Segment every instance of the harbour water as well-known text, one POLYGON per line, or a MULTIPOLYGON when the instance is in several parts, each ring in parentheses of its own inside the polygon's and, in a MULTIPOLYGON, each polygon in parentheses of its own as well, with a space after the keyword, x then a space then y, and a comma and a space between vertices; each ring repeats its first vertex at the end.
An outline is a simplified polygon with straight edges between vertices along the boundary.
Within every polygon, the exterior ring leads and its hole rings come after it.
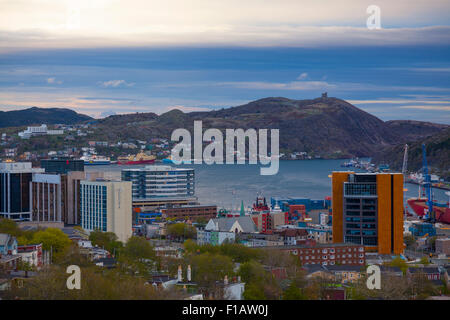
MULTIPOLYGON (((180 166, 185 167, 191 167, 195 169, 196 196, 201 204, 214 204, 220 207, 239 209, 243 200, 246 208, 252 205, 259 192, 269 201, 271 197, 300 197, 316 199, 323 199, 327 196, 331 196, 331 180, 328 176, 334 171, 343 171, 350 170, 358 172, 363 172, 359 169, 349 168, 342 168, 341 164, 347 160, 310 160, 280 161, 279 171, 276 175, 268 176, 260 175, 259 165, 224 165, 197 165, 193 164, 180 166)), ((111 165, 105 166, 85 167, 87 171, 106 171, 111 172, 113 177, 120 178, 120 171, 125 168, 139 168, 144 166, 130 166, 111 165)), ((418 186, 413 184, 406 184, 405 199, 418 196, 418 186)), ((436 201, 449 201, 444 190, 433 189, 436 201)))

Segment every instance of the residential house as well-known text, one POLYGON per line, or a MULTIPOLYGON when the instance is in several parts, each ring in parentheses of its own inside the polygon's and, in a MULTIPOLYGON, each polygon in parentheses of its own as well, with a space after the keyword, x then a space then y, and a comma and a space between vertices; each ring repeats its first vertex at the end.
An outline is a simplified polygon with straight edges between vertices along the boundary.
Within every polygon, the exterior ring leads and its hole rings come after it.
POLYGON ((276 233, 284 240, 284 244, 287 245, 297 245, 297 241, 302 240, 306 240, 308 235, 308 232, 304 229, 291 228, 287 228, 276 233))
POLYGON ((406 273, 409 279, 411 279, 422 274, 429 280, 431 281, 440 280, 441 276, 439 268, 436 266, 429 266, 427 267, 421 267, 417 268, 413 267, 408 268, 406 273))
POLYGON ((400 267, 396 267, 381 265, 380 268, 381 274, 385 276, 394 277, 402 277, 403 275, 403 273, 400 267))
POLYGON ((0 233, 0 254, 3 255, 16 255, 17 253, 17 249, 18 245, 17 240, 15 237, 8 234, 2 233, 0 233))
POLYGON ((21 256, 23 262, 25 262, 34 267, 39 268, 43 265, 43 250, 42 243, 38 244, 32 244, 28 245, 18 246, 18 255, 21 256))
POLYGON ((241 217, 220 218, 214 219, 210 219, 209 221, 203 230, 199 229, 197 232, 197 244, 204 244, 209 243, 215 245, 219 245, 226 241, 231 242, 235 242, 235 236, 240 233, 257 233, 257 228, 251 217, 247 216, 239 216, 241 217))
POLYGON ((326 268, 326 266, 319 264, 314 264, 316 265, 308 264, 310 265, 305 265, 301 268, 307 272, 306 278, 309 279, 320 278, 324 279, 333 280, 335 279, 333 274, 326 268))
POLYGON ((344 284, 347 283, 352 283, 357 281, 362 277, 362 273, 364 269, 363 266, 347 265, 330 265, 326 267, 334 276, 336 281, 338 281, 344 284))
POLYGON ((108 269, 115 268, 117 262, 116 259, 107 257, 103 258, 100 258, 93 261, 97 266, 108 268, 108 269))

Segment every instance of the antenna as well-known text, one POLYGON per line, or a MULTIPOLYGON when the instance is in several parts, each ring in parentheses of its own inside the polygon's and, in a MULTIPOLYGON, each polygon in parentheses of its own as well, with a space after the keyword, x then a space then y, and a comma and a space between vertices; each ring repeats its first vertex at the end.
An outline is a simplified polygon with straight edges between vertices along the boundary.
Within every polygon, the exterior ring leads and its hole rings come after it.
POLYGON ((402 174, 405 175, 407 171, 408 154, 408 148, 409 148, 408 144, 405 144, 404 151, 403 163, 402 170, 402 174))

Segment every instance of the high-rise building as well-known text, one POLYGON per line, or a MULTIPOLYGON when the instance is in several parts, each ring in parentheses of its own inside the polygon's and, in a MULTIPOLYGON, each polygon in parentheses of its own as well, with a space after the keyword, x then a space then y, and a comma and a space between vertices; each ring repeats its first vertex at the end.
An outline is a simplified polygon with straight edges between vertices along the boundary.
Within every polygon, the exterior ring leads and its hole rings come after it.
POLYGON ((367 251, 375 251, 381 254, 399 254, 403 252, 403 175, 399 173, 366 173, 344 172, 332 172, 332 209, 333 243, 351 243, 364 245, 367 251))
POLYGON ((195 184, 194 169, 188 168, 176 168, 169 166, 163 166, 148 166, 138 169, 126 169, 122 170, 122 181, 131 181, 133 186, 132 190, 133 206, 157 206, 170 204, 177 205, 182 205, 195 204, 197 200, 195 196, 195 184))
POLYGON ((132 182, 113 181, 101 180, 99 179, 95 181, 81 181, 80 185, 81 201, 81 224, 83 228, 88 231, 92 231, 99 230, 105 232, 111 232, 115 233, 120 241, 125 242, 132 236, 132 198, 131 194, 132 182))
POLYGON ((52 174, 34 173, 31 184, 31 197, 32 221, 41 222, 63 222, 63 214, 66 210, 67 201, 66 200, 67 195, 64 188, 66 175, 52 174))
POLYGON ((31 188, 31 184, 33 173, 42 173, 44 169, 36 168, 32 168, 32 164, 29 162, 8 162, 4 163, 0 163, 0 217, 7 218, 17 221, 31 221, 31 197, 32 193, 31 188))
POLYGON ((90 181, 94 181, 97 179, 104 178, 104 172, 96 172, 74 171, 69 171, 66 176, 66 184, 63 186, 67 195, 67 203, 63 212, 63 221, 68 224, 81 224, 81 200, 80 189, 81 181, 85 180, 90 181))
POLYGON ((84 161, 75 159, 66 159, 60 158, 62 159, 47 159, 41 160, 41 168, 44 168, 46 173, 66 174, 70 171, 84 171, 84 161))

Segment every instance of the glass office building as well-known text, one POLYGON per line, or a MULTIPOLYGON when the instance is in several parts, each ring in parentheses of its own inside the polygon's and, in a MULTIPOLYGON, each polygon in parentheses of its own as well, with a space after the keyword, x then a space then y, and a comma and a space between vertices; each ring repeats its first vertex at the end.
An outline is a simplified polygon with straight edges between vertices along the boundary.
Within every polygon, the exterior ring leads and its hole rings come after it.
POLYGON ((34 172, 41 172, 44 170, 32 168, 31 163, 26 162, 22 163, 18 162, 14 162, 10 163, 0 163, 0 217, 7 218, 17 221, 31 221, 31 184, 34 172))
POLYGON ((41 160, 41 168, 44 168, 46 173, 66 174, 70 171, 84 171, 84 160, 69 159, 69 158, 65 159, 61 158, 62 159, 47 159, 41 160))
POLYGON ((381 254, 400 254, 404 251, 403 242, 403 175, 399 173, 357 173, 350 171, 332 172, 332 199, 333 243, 351 243, 364 245, 367 251, 375 251, 381 254))
POLYGON ((194 169, 188 168, 176 168, 169 166, 148 166, 138 169, 126 169, 122 170, 122 181, 132 181, 132 193, 133 201, 137 200, 158 199, 181 198, 186 198, 193 197, 195 193, 195 180, 194 169))

